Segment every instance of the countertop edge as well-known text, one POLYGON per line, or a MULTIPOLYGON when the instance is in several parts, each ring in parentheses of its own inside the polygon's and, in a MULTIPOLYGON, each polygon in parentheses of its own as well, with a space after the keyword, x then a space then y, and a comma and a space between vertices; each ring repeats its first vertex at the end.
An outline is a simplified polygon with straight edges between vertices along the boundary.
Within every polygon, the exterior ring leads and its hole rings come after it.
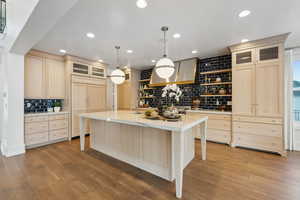
POLYGON ((197 120, 190 124, 183 127, 177 128, 172 127, 168 126, 164 126, 153 124, 148 124, 144 122, 135 121, 127 120, 121 120, 109 118, 108 117, 94 116, 93 117, 91 113, 84 113, 79 115, 80 118, 85 118, 89 119, 105 121, 109 122, 113 122, 118 123, 125 124, 138 126, 152 128, 156 128, 168 131, 183 132, 209 119, 207 118, 209 117, 203 117, 197 120))
POLYGON ((206 110, 208 111, 204 110, 186 110, 186 112, 195 113, 203 113, 212 114, 216 114, 223 115, 221 114, 226 115, 232 115, 232 112, 228 112, 218 111, 214 111, 206 110))
POLYGON ((67 111, 64 111, 60 112, 51 112, 37 113, 25 113, 24 116, 37 116, 52 115, 58 115, 63 114, 67 114, 71 113, 67 111))

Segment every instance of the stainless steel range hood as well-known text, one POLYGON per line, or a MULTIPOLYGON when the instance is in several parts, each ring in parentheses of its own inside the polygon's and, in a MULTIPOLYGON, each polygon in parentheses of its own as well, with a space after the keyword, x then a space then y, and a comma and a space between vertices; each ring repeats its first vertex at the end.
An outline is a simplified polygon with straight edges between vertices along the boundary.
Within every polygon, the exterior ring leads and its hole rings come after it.
POLYGON ((156 73, 154 69, 152 72, 150 83, 150 86, 163 86, 169 84, 192 84, 195 82, 195 78, 197 66, 197 62, 198 58, 191 58, 193 59, 188 59, 174 62, 175 66, 175 71, 172 77, 169 78, 169 80, 160 78, 156 73))

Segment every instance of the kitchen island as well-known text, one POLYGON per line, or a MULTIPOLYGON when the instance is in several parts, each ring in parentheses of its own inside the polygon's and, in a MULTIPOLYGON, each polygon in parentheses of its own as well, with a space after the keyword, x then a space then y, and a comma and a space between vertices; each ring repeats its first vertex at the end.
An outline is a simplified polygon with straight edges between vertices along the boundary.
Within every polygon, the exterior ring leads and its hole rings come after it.
POLYGON ((106 112, 90 113, 80 115, 80 141, 81 151, 84 151, 85 143, 85 128, 89 119, 91 134, 90 140, 91 148, 98 151, 139 168, 169 181, 175 180, 176 186, 176 197, 181 198, 182 194, 183 170, 193 159, 195 155, 195 137, 196 133, 201 135, 201 144, 202 160, 206 160, 206 136, 207 122, 208 118, 200 115, 187 115, 183 116, 181 121, 176 122, 172 122, 160 120, 150 120, 145 118, 143 114, 138 114, 133 111, 110 111, 106 112))

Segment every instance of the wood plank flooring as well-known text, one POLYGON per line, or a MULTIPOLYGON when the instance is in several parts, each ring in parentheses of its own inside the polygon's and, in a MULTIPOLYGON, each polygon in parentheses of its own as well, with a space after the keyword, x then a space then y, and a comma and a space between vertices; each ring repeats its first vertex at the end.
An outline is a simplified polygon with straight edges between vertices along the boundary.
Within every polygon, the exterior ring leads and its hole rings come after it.
MULTIPOLYGON (((158 200, 175 199, 175 188, 174 184, 97 152, 90 149, 85 152, 79 152, 79 139, 71 142, 64 142, 27 151, 26 155, 9 158, 0 157, 0 200, 107 200, 113 199, 120 200, 158 200)), ((300 200, 300 152, 289 153, 287 159, 276 155, 236 148, 231 148, 225 145, 212 143, 208 143, 207 161, 201 161, 200 142, 196 141, 196 157, 184 171, 183 190, 183 199, 188 200, 283 200, 300 200)))

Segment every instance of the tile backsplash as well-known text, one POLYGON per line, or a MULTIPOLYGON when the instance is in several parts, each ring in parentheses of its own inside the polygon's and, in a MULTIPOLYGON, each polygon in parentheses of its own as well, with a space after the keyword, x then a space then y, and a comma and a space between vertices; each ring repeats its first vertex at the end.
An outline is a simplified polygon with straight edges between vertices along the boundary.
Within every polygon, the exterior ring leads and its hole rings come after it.
MULTIPOLYGON (((231 72, 214 74, 204 75, 200 72, 205 72, 218 70, 231 69, 231 55, 224 55, 222 56, 212 57, 199 60, 196 72, 195 83, 193 84, 179 85, 179 86, 183 92, 183 95, 178 103, 174 101, 174 105, 179 106, 192 106, 193 100, 198 99, 201 101, 199 108, 204 109, 208 109, 215 110, 219 109, 220 105, 224 105, 226 111, 231 111, 231 107, 230 103, 232 98, 229 96, 217 96, 205 97, 199 95, 208 94, 216 94, 221 89, 225 89, 226 93, 231 94, 232 88, 231 84, 227 85, 218 85, 206 86, 200 85, 206 83, 210 80, 214 81, 218 78, 221 78, 222 82, 232 82, 232 76, 231 72)), ((145 100, 149 105, 156 108, 159 104, 164 103, 165 99, 161 97, 163 87, 155 87, 155 90, 149 90, 150 95, 152 95, 156 98, 150 98, 145 100)), ((141 71, 141 79, 150 79, 153 69, 149 69, 141 71)), ((147 82, 145 83, 142 82, 141 84, 148 84, 147 82)))
POLYGON ((27 113, 45 112, 47 112, 47 108, 52 107, 54 107, 54 103, 56 102, 60 102, 61 105, 63 105, 63 100, 61 99, 24 99, 24 112, 27 113))

